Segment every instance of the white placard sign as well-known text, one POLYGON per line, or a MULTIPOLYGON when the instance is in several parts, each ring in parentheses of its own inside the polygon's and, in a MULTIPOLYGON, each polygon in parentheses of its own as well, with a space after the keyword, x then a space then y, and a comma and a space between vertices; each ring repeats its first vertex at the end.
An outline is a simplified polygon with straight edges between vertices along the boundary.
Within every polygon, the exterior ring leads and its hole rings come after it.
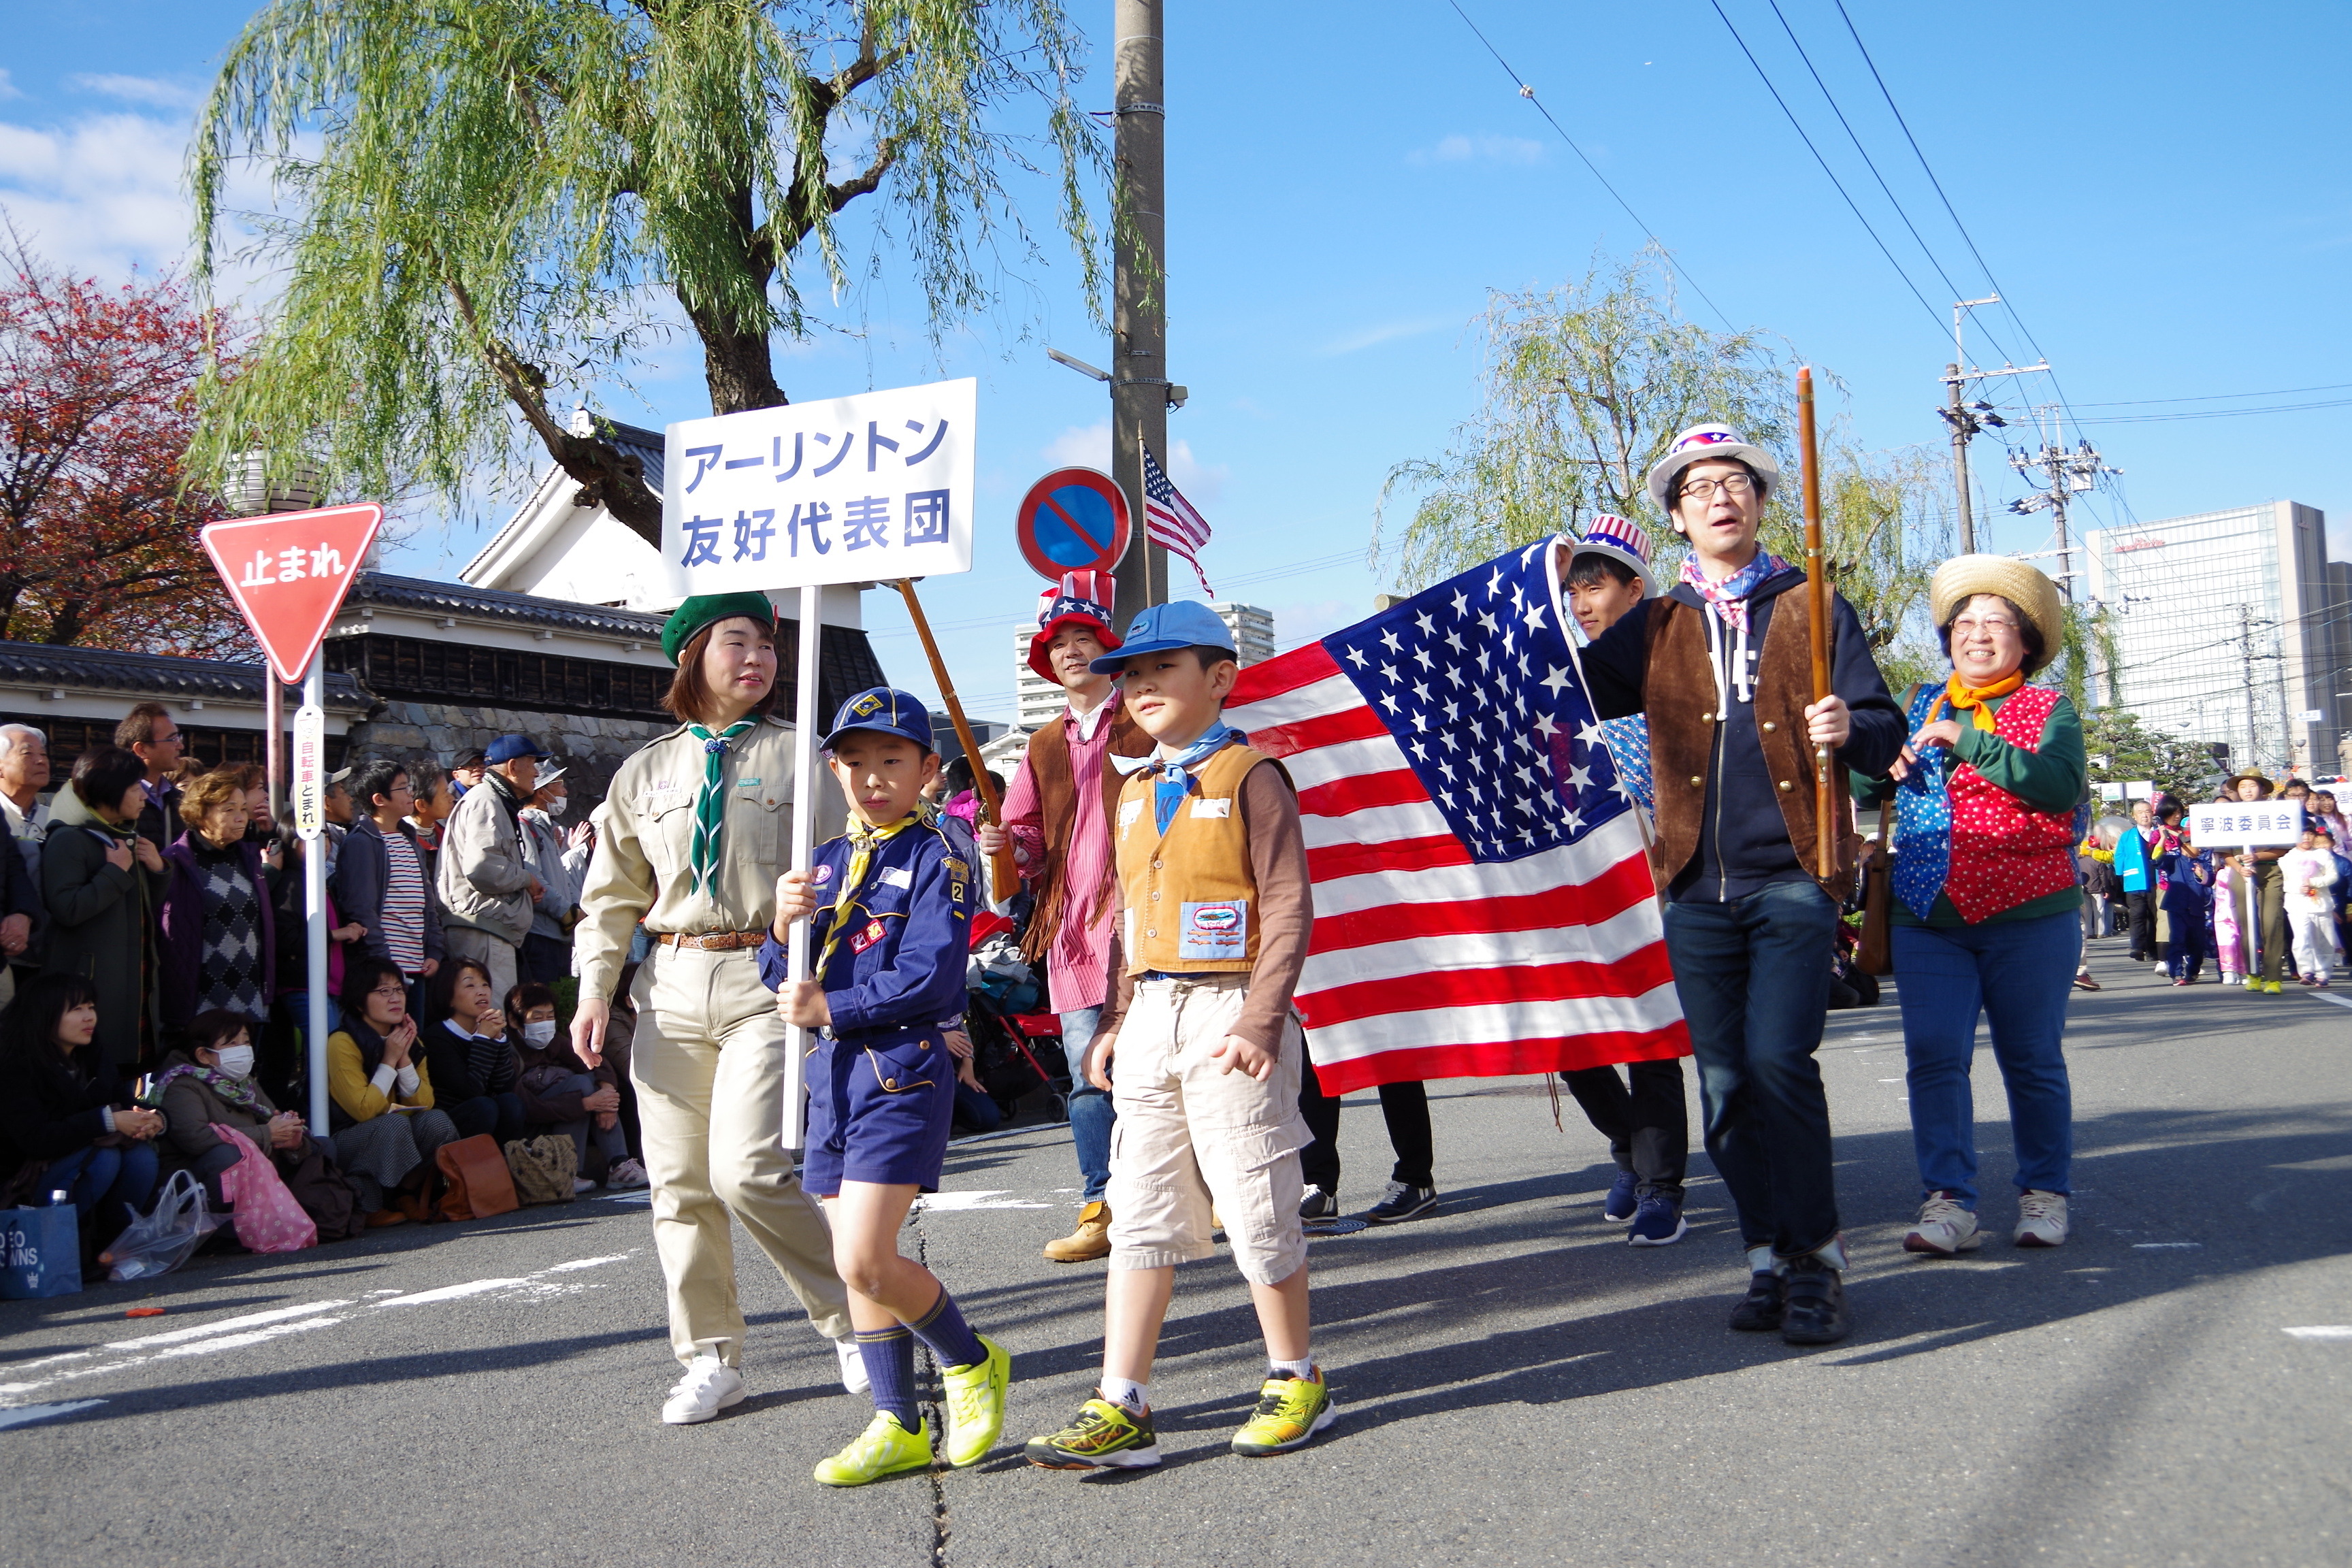
POLYGON ((299 837, 308 843, 315 843, 323 834, 323 792, 325 785, 324 713, 320 708, 306 703, 298 710, 292 723, 292 785, 290 795, 299 837))
POLYGON ((689 595, 961 574, 971 568, 977 380, 966 378, 676 423, 667 426, 663 553, 674 591, 689 595))
POLYGON ((2191 805, 2187 812, 2190 841, 2200 848, 2228 847, 2290 847, 2295 845, 2303 829, 2304 809, 2300 801, 2289 799, 2191 805))

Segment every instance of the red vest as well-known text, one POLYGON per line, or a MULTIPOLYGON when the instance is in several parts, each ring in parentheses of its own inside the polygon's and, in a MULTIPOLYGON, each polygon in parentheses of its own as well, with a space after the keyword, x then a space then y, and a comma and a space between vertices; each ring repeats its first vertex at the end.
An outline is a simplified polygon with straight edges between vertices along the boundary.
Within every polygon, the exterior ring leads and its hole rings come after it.
MULTIPOLYGON (((1983 778, 1971 765, 1955 761, 1947 784, 1952 810, 1951 856, 1944 890, 1963 920, 1971 925, 2021 904, 2077 885, 2074 852, 2074 811, 2037 812, 1983 778)), ((2021 749, 2037 752, 2044 727, 2061 694, 2050 689, 2026 685, 2004 699, 1995 716, 1995 734, 2021 749)), ((1972 715, 1955 714, 1965 726, 1972 715)))

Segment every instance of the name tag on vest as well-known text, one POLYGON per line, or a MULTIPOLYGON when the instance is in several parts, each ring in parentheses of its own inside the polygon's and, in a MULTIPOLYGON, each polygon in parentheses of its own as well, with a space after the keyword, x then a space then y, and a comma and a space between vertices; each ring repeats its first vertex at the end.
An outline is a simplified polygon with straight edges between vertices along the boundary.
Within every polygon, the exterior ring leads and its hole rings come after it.
POLYGON ((910 888, 912 879, 909 870, 904 868, 886 868, 879 874, 879 879, 883 884, 902 888, 910 888))
POLYGON ((1190 815, 1194 818, 1229 818, 1232 802, 1231 797, 1198 798, 1192 802, 1190 815))
POLYGON ((1242 960, 1247 957, 1247 900, 1183 902, 1178 957, 1193 960, 1242 960))
POLYGON ((1131 800, 1121 803, 1118 816, 1118 826, 1122 830, 1129 826, 1139 818, 1142 804, 1139 800, 1131 800))

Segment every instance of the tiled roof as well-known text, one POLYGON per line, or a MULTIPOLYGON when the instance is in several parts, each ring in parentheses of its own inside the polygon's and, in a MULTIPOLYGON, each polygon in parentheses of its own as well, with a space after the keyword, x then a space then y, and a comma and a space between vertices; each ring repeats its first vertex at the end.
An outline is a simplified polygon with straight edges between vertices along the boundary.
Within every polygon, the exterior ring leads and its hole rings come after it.
POLYGON ((642 462, 644 481, 656 496, 662 494, 666 468, 666 435, 662 432, 643 428, 599 416, 596 419, 597 433, 642 462))
MULTIPOLYGON (((26 686, 139 692, 166 699, 241 699, 259 704, 265 698, 266 671, 259 664, 176 658, 79 647, 0 641, 0 682, 26 686)), ((365 711, 375 700, 349 676, 330 674, 324 679, 327 705, 339 710, 365 711)))
POLYGON ((357 574, 345 603, 347 608, 373 605, 404 609, 429 615, 464 616, 549 626, 657 643, 666 616, 452 583, 393 576, 373 572, 357 574))

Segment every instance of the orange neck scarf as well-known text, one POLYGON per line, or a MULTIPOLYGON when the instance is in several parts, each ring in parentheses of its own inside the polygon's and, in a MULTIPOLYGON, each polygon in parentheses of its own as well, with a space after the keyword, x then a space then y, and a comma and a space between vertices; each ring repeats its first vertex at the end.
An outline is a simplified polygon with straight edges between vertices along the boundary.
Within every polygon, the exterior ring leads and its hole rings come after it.
POLYGON ((1992 700, 2002 698, 2022 687, 2025 679, 2021 668, 1982 688, 1969 687, 1956 670, 1948 679, 1944 691, 1937 697, 1927 716, 1927 722, 1935 722, 1948 702, 1953 710, 1970 710, 1974 729, 1990 732, 1995 730, 1995 719, 1990 704, 1992 700))

